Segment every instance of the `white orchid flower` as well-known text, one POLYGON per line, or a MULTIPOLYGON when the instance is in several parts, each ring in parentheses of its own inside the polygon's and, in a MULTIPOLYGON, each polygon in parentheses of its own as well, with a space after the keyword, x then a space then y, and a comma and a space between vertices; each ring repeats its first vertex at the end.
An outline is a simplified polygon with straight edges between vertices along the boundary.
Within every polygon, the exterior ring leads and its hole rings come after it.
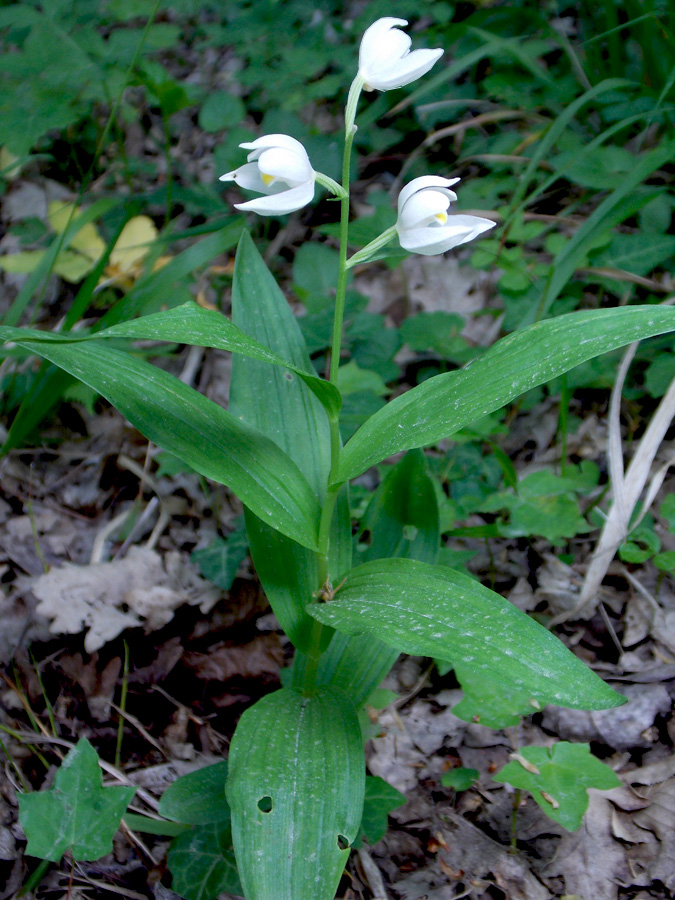
POLYGON ((451 203, 458 198, 449 188, 458 182, 459 178, 448 179, 437 176, 424 176, 415 179, 401 190, 398 201, 398 216, 396 228, 401 246, 408 251, 424 255, 435 255, 472 240, 482 233, 495 226, 495 222, 484 218, 462 214, 447 214, 451 203))
POLYGON ((242 188, 260 192, 265 196, 234 205, 237 209, 256 212, 261 215, 283 215, 300 209, 312 201, 314 196, 316 175, 310 163, 306 150, 298 140, 283 134, 273 134, 260 137, 252 142, 239 144, 243 149, 250 150, 247 163, 220 177, 220 181, 233 181, 242 188))
POLYGON ((408 84, 427 73, 443 53, 442 49, 431 50, 423 49, 410 52, 411 38, 395 26, 408 24, 406 20, 389 17, 377 19, 365 32, 361 42, 359 56, 359 75, 366 89, 376 89, 382 91, 398 88, 408 84))

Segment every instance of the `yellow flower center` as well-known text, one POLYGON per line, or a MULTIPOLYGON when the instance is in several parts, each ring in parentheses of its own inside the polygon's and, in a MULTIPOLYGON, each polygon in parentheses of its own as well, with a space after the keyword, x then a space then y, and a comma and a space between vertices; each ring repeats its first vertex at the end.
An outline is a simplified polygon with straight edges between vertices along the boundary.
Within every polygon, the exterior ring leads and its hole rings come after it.
POLYGON ((269 186, 275 180, 275 176, 267 174, 261 171, 261 178, 265 186, 269 186))
POLYGON ((442 213, 435 214, 435 218, 442 224, 446 224, 448 218, 446 213, 444 212, 440 212, 442 213))

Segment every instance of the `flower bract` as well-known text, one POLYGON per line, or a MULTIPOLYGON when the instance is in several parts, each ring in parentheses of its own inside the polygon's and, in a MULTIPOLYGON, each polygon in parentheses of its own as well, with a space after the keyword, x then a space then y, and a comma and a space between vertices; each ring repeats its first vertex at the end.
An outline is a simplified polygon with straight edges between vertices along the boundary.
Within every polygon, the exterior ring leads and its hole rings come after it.
POLYGON ((361 42, 359 56, 359 73, 367 89, 375 89, 383 91, 401 87, 410 83, 427 73, 443 53, 442 49, 431 50, 423 49, 410 52, 411 38, 394 26, 407 24, 406 20, 389 17, 377 19, 365 32, 361 42))
POLYGON ((401 190, 398 201, 398 217, 396 226, 401 246, 408 251, 424 255, 436 255, 469 241, 497 224, 489 219, 463 214, 448 214, 451 203, 458 198, 450 188, 461 179, 449 179, 437 176, 424 176, 415 179, 401 190))
POLYGON ((314 198, 315 182, 315 173, 310 163, 306 150, 300 142, 290 136, 282 134, 273 134, 260 137, 253 142, 239 144, 243 149, 250 150, 247 163, 220 177, 220 181, 233 181, 241 187, 259 192, 265 196, 234 205, 237 209, 256 212, 261 215, 281 215, 298 210, 308 204, 314 198))

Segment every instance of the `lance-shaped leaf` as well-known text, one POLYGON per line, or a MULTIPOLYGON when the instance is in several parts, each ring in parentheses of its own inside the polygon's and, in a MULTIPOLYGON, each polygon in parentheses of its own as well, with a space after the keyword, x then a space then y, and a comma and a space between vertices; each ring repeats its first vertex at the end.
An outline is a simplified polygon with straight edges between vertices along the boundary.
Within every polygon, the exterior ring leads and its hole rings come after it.
POLYGON ((335 386, 316 375, 307 358, 302 366, 286 360, 243 331, 218 312, 205 309, 192 302, 175 308, 116 325, 92 335, 91 339, 120 337, 136 339, 164 341, 195 345, 224 350, 240 354, 246 357, 284 368, 296 374, 318 398, 329 414, 334 417, 338 415, 341 403, 340 394, 335 386))
POLYGON ((247 900, 332 900, 361 821, 364 793, 364 758, 360 728, 352 703, 340 692, 324 688, 310 699, 287 689, 267 696, 243 714, 233 737, 229 759, 230 770, 226 791, 232 814, 232 830, 239 873, 247 900))
POLYGON ((0 338, 10 340, 56 364, 101 394, 150 440, 182 459, 198 472, 231 488, 247 506, 273 527, 309 548, 316 549, 319 508, 316 497, 297 465, 270 439, 168 373, 128 353, 100 344, 85 342, 71 343, 52 337, 27 339, 22 329, 0 328, 0 338))
POLYGON ((112 851, 112 839, 119 826, 121 819, 137 788, 125 786, 103 787, 98 755, 86 738, 82 738, 66 756, 55 777, 52 790, 19 795, 19 819, 28 839, 27 854, 56 862, 70 849, 75 860, 96 860, 112 851))
POLYGON ((675 308, 642 306, 572 313, 541 322, 501 339, 488 351, 463 369, 436 376, 393 400, 369 419, 348 442, 342 453, 337 481, 341 482, 355 477, 376 463, 400 451, 429 445, 453 434, 471 422, 500 408, 524 392, 553 378, 598 355, 633 342, 675 329, 675 308))
MULTIPOLYGON (((277 444, 298 465, 319 499, 323 497, 327 483, 329 464, 329 424, 321 405, 298 378, 258 359, 237 355, 233 358, 229 409, 238 419, 251 425, 277 444)), ((245 513, 251 556, 268 599, 283 629, 297 648, 307 650, 313 621, 304 610, 318 586, 316 555, 276 532, 254 509, 245 513)), ((243 233, 238 247, 234 275, 232 303, 233 322, 241 331, 303 371, 311 371, 311 363, 300 329, 285 297, 268 270, 248 234, 243 233)))
POLYGON ((310 613, 321 622, 351 634, 367 633, 405 653, 450 660, 466 693, 477 676, 480 689, 478 696, 466 696, 453 710, 460 717, 469 720, 479 715, 480 723, 493 727, 516 724, 520 715, 530 713, 548 703, 584 709, 602 709, 618 705, 625 701, 564 646, 556 637, 503 598, 462 573, 440 566, 436 567, 406 559, 372 561, 353 570, 332 602, 312 604, 310 613))

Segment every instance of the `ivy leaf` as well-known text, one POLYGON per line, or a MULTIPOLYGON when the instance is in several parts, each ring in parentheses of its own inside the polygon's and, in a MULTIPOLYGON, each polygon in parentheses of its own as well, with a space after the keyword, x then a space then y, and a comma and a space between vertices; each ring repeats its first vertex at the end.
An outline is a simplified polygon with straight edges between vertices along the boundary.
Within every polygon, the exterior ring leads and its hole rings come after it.
POLYGON ((174 838, 168 854, 168 863, 172 876, 172 888, 186 900, 210 900, 223 892, 238 895, 243 894, 237 870, 232 843, 230 826, 221 822, 197 827, 174 838))
POLYGON ((573 744, 568 742, 559 742, 551 748, 533 746, 522 748, 513 760, 494 776, 494 780, 501 783, 508 783, 517 788, 528 790, 546 815, 570 831, 576 831, 580 826, 589 802, 587 789, 592 788, 608 790, 622 784, 614 771, 591 754, 588 743, 573 744))
POLYGON ((366 776, 364 804, 361 826, 361 830, 371 845, 375 844, 386 834, 388 827, 388 816, 390 812, 404 805, 407 801, 405 795, 381 778, 376 776, 366 776))
POLYGON ((19 796, 19 821, 28 839, 27 854, 58 863, 66 851, 71 849, 74 860, 96 860, 112 851, 112 840, 122 817, 137 788, 124 786, 104 787, 97 753, 85 737, 67 755, 56 775, 53 789, 19 796))
POLYGON ((242 518, 241 527, 230 533, 225 540, 217 535, 208 547, 193 551, 191 555, 191 561, 197 564, 202 575, 223 590, 230 590, 240 565, 248 553, 248 539, 242 518))

